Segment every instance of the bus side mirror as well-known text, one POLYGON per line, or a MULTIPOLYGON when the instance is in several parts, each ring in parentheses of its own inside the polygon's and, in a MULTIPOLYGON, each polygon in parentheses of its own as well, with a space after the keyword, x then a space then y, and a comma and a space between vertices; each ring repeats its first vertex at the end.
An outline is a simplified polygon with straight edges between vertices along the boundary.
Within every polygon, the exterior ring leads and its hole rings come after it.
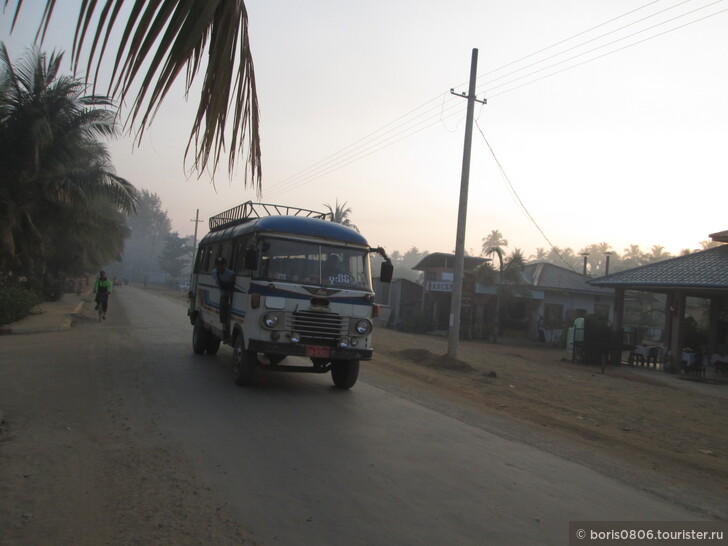
POLYGON ((244 266, 246 270, 253 270, 257 269, 258 259, 258 254, 257 250, 253 249, 248 249, 245 251, 244 266))
POLYGON ((380 275, 380 281, 386 283, 390 283, 392 279, 393 275, 394 268, 391 262, 386 261, 381 264, 380 275))

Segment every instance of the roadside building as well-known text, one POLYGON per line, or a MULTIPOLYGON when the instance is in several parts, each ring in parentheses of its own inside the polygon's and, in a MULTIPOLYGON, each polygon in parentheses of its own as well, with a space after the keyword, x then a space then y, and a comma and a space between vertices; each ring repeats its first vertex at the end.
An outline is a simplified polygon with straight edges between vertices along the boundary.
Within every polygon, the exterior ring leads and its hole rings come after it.
MULTIPOLYGON (((662 295, 664 304, 664 323, 659 340, 655 343, 661 351, 661 360, 666 363, 666 369, 678 371, 682 362, 691 360, 686 354, 699 354, 710 363, 727 361, 728 347, 728 244, 723 244, 713 248, 627 270, 590 280, 590 285, 615 289, 615 316, 611 327, 618 331, 624 328, 629 317, 625 307, 634 293, 662 295), (688 326, 694 322, 705 322, 706 336, 695 336, 688 326)), ((709 235, 714 242, 728 243, 728 231, 709 235)), ((654 340, 636 339, 637 344, 654 340)))
MULTIPOLYGON (((496 306, 496 301, 499 290, 497 285, 486 286, 476 281, 476 267, 489 261, 484 258, 466 256, 461 317, 461 336, 474 339, 489 339, 494 333, 496 307, 500 307, 500 335, 508 337, 518 337, 543 340, 554 343, 560 342, 564 328, 572 325, 575 318, 595 314, 601 315, 610 321, 613 314, 613 289, 590 286, 589 278, 579 273, 545 262, 536 262, 525 265, 520 282, 503 285, 500 290, 502 301, 496 306)), ((436 331, 447 331, 449 319, 455 258, 454 254, 434 253, 425 257, 413 269, 424 272, 422 311, 432 321, 432 329, 436 331)))
POLYGON ((421 313, 423 293, 423 287, 419 284, 407 279, 393 279, 391 283, 383 283, 376 277, 374 280, 375 302, 382 307, 379 324, 386 327, 400 330, 415 331, 421 329, 425 330, 424 325, 420 328, 418 322, 421 313))

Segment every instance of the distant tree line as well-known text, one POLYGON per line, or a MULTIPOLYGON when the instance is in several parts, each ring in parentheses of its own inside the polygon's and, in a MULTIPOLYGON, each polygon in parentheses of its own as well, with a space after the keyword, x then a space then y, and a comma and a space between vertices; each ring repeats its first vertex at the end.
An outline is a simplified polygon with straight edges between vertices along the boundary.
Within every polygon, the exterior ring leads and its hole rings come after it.
MULTIPOLYGON (((676 256, 665 250, 665 246, 653 245, 649 251, 644 251, 637 245, 631 245, 619 252, 606 242, 591 244, 577 251, 569 247, 537 248, 534 254, 526 257, 521 249, 515 248, 508 254, 507 248, 509 243, 500 230, 495 229, 482 239, 482 246, 479 255, 497 261, 481 268, 478 278, 487 284, 494 284, 500 270, 509 277, 515 277, 525 264, 536 261, 551 263, 580 273, 584 272, 584 260, 586 256, 586 274, 593 277, 606 275, 608 260, 610 274, 640 266, 708 249, 722 244, 714 241, 701 241, 697 249, 684 249, 676 256)), ((388 253, 394 266, 394 278, 401 278, 422 283, 422 272, 411 270, 430 252, 413 247, 406 251, 395 250, 388 253)), ((346 204, 339 205, 338 200, 335 208, 325 205, 331 214, 332 221, 346 225, 353 226, 350 218, 352 211, 346 204)), ((474 255, 473 249, 465 255, 474 255)))
POLYGON ((183 237, 171 229, 171 222, 159 196, 155 193, 142 189, 138 200, 136 214, 127 218, 129 236, 125 243, 123 254, 118 261, 109 265, 112 274, 122 280, 142 284, 156 283, 176 287, 189 271, 192 258, 193 242, 191 237, 183 237))

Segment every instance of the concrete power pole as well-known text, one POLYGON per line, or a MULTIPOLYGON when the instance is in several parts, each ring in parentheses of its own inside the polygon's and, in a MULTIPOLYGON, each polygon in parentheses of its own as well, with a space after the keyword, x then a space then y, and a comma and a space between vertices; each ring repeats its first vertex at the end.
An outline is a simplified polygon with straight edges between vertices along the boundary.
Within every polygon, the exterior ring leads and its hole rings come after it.
POLYGON ((196 209, 196 216, 194 220, 189 220, 195 223, 193 242, 192 255, 192 268, 194 268, 194 263, 196 255, 196 250, 198 230, 198 224, 202 221, 199 218, 199 209, 196 209))
MULTIPOLYGON (((464 272, 464 251, 467 211, 469 177, 474 111, 475 101, 485 103, 485 101, 477 101, 475 96, 478 50, 473 48, 472 53, 468 96, 458 95, 467 98, 467 111, 461 179, 456 240, 456 249, 448 339, 448 356, 457 359, 459 340, 462 291, 464 272)), ((451 93, 456 94, 452 89, 451 93)))

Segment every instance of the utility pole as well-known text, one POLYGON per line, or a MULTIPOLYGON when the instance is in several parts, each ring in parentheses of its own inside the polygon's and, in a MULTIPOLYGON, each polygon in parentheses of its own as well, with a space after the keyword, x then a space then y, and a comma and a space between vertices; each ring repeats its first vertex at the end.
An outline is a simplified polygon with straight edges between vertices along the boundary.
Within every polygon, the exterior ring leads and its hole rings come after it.
POLYGON ((196 215, 195 219, 189 221, 195 222, 194 236, 193 240, 192 259, 192 267, 194 267, 195 256, 196 252, 197 237, 198 229, 198 224, 202 221, 199 218, 199 209, 196 209, 196 215))
MULTIPOLYGON (((462 167, 457 229, 456 238, 456 250, 448 338, 448 357, 457 358, 459 341, 462 292, 464 273, 464 250, 467 212, 471 146, 473 128, 474 106, 476 101, 485 104, 486 100, 478 101, 475 96, 478 51, 475 47, 472 51, 469 90, 467 96, 462 93, 458 95, 467 98, 467 110, 462 167)), ((451 88, 451 94, 457 95, 451 88)))

